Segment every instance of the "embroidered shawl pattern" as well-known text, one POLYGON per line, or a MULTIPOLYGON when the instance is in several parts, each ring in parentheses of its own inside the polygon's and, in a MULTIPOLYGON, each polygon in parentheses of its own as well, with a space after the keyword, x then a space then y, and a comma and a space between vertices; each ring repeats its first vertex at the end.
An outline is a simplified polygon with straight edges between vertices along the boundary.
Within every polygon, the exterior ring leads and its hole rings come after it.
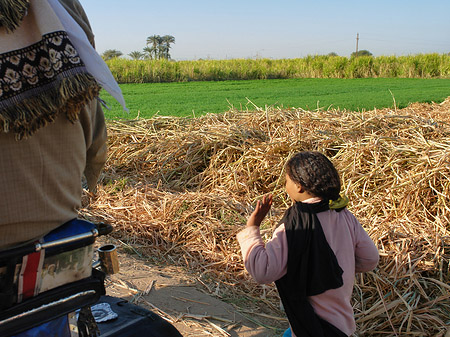
MULTIPOLYGON (((16 138, 20 139, 29 136, 42 127, 54 121, 60 113, 64 113, 71 122, 77 120, 79 112, 84 105, 98 95, 100 88, 93 76, 88 73, 77 51, 64 30, 58 30, 42 34, 40 41, 14 50, 4 52, 0 54, 0 132, 11 132, 16 134, 16 138)), ((0 0, 1 5, 6 0, 0 0)))
POLYGON ((94 78, 85 72, 85 67, 78 54, 63 30, 44 35, 41 41, 28 47, 0 55, 0 125, 4 132, 12 131, 18 134, 20 138, 31 134, 38 129, 54 119, 59 112, 65 112, 70 121, 75 121, 81 108, 85 103, 85 99, 93 99, 98 93, 99 89, 94 78))

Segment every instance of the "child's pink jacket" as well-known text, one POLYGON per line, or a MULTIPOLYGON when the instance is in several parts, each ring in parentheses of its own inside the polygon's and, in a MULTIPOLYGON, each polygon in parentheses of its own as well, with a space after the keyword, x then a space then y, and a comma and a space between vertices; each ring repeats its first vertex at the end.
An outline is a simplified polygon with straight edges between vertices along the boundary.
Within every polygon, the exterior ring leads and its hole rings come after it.
MULTIPOLYGON (((351 302, 355 273, 369 271, 375 268, 379 259, 378 251, 375 245, 356 218, 346 208, 340 212, 326 211, 317 214, 328 243, 335 254, 339 264, 343 271, 343 286, 337 289, 333 289, 309 298, 316 314, 336 327, 349 336, 355 332, 356 327, 351 302)), ((243 255, 245 268, 259 284, 267 284, 276 281, 285 275, 287 267, 288 247, 284 224, 281 224, 275 231, 271 240, 264 244, 260 234, 259 227, 247 227, 236 235, 243 255)), ((318 202, 317 198, 305 200, 304 202, 311 203, 318 202)))

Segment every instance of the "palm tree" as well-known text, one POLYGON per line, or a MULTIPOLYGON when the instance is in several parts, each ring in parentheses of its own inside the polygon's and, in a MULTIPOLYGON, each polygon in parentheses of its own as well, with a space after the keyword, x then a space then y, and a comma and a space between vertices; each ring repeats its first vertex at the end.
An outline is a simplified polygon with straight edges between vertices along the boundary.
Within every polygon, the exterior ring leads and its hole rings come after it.
POLYGON ((153 59, 154 50, 153 47, 150 47, 146 46, 148 47, 143 48, 144 56, 145 59, 153 59))
POLYGON ((169 35, 164 35, 162 38, 163 49, 162 47, 164 58, 166 59, 171 59, 169 51, 171 46, 170 45, 170 44, 175 43, 175 39, 173 36, 169 35))
POLYGON ((170 35, 165 35, 161 37, 160 35, 154 35, 147 37, 147 47, 143 49, 147 55, 153 55, 155 59, 160 59, 162 58, 167 59, 171 58, 169 53, 170 49, 172 43, 175 43, 175 38, 170 35))
POLYGON ((139 60, 143 58, 144 56, 144 54, 142 52, 138 51, 132 51, 132 52, 128 54, 133 60, 139 60))
POLYGON ((159 54, 160 47, 162 43, 162 39, 161 36, 157 35, 153 35, 148 37, 147 38, 147 46, 151 44, 152 46, 152 53, 154 54, 154 58, 157 59, 159 59, 160 53, 159 54))

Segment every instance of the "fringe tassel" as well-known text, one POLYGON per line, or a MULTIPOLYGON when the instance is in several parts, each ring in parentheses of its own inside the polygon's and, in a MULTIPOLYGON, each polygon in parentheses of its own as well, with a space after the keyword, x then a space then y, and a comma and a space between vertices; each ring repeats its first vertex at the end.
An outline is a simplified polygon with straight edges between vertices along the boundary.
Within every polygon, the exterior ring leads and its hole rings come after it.
POLYGON ((80 110, 89 101, 98 96, 100 88, 94 77, 88 74, 77 74, 62 80, 59 86, 47 90, 44 94, 31 97, 23 100, 17 104, 0 112, 0 131, 6 133, 11 132, 15 133, 18 140, 29 137, 39 129, 54 121, 57 116, 63 112, 71 122, 75 122, 78 118, 80 110))
POLYGON ((9 34, 16 29, 20 24, 23 18, 27 13, 29 6, 29 0, 0 0, 0 27, 5 27, 5 28, 9 34))

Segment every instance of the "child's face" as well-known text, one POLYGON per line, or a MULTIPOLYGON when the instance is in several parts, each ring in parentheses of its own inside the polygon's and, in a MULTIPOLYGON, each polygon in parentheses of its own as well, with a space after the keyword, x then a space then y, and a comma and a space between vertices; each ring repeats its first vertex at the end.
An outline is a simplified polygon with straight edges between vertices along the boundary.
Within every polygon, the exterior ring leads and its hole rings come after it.
POLYGON ((296 183, 286 174, 286 182, 285 187, 286 191, 290 198, 293 202, 302 202, 311 198, 315 198, 315 196, 306 191, 302 186, 296 183))
POLYGON ((299 185, 298 185, 293 181, 291 179, 287 173, 286 176, 286 182, 285 187, 286 191, 290 198, 293 202, 298 201, 300 201, 299 196, 300 198, 300 191, 301 189, 299 185))

